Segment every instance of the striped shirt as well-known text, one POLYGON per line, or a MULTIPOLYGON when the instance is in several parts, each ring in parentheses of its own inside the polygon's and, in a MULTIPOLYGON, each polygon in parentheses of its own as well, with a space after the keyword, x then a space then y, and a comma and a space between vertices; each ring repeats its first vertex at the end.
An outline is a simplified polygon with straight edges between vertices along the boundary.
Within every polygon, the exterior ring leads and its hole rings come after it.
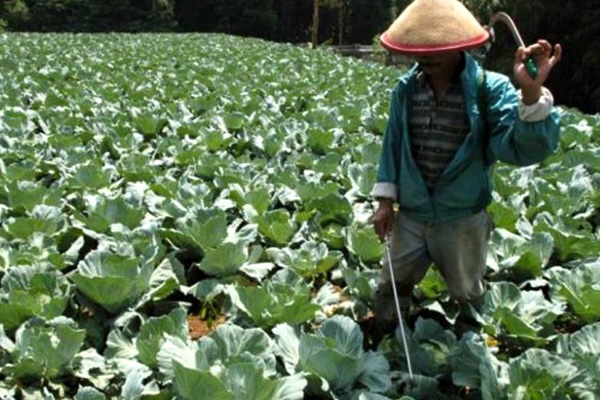
POLYGON ((418 77, 416 86, 412 97, 410 118, 409 122, 411 149, 414 161, 420 170, 426 185, 430 191, 435 187, 442 173, 454 157, 458 149, 470 131, 470 127, 466 112, 460 82, 452 82, 440 101, 436 101, 434 92, 426 81, 425 75, 421 72, 418 77))

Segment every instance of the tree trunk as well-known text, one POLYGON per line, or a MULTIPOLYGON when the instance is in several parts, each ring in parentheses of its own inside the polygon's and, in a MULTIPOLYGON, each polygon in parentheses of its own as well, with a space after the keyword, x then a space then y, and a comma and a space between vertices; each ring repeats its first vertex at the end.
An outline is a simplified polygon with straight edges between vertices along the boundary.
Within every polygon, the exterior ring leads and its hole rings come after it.
POLYGON ((344 23, 344 13, 345 9, 344 4, 344 0, 341 0, 339 4, 338 11, 338 45, 343 45, 344 23))
POLYGON ((317 47, 318 43, 318 39, 319 17, 319 4, 320 0, 314 0, 313 19, 312 23, 312 27, 311 44, 313 49, 317 47))

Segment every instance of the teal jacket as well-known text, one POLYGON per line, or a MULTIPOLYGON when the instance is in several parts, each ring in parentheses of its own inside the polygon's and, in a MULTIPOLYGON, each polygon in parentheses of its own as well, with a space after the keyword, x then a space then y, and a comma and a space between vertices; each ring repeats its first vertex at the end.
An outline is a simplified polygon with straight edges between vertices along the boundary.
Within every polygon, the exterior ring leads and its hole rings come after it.
POLYGON ((520 119, 518 113, 518 97, 515 88, 505 75, 486 71, 485 88, 487 109, 482 113, 478 105, 478 75, 482 73, 481 68, 470 55, 466 54, 465 66, 460 77, 466 109, 471 130, 457 152, 454 158, 443 172, 434 190, 430 194, 412 157, 408 127, 411 93, 416 81, 418 71, 416 66, 404 75, 393 91, 388 124, 384 137, 377 178, 377 182, 396 184, 397 190, 397 199, 401 211, 410 217, 423 221, 448 221, 482 211, 491 201, 491 166, 498 160, 514 165, 523 166, 539 163, 558 147, 560 118, 556 107, 543 121, 527 122, 520 119), (486 115, 487 123, 483 120, 482 115, 486 115))

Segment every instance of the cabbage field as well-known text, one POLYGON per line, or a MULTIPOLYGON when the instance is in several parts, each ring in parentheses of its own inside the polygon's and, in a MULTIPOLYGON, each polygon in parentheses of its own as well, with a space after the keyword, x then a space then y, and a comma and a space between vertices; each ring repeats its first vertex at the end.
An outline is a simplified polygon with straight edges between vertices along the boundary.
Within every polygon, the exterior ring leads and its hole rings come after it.
POLYGON ((524 168, 496 166, 494 202, 489 208, 494 221, 487 275, 489 287, 479 316, 483 330, 461 334, 455 327, 458 311, 450 300, 438 271, 431 269, 414 294, 416 307, 409 320, 408 342, 415 376, 411 382, 400 337, 388 337, 374 349, 372 302, 383 250, 369 222, 376 204, 370 199, 391 90, 402 72, 398 69, 336 56, 330 52, 221 35, 75 35, 3 34, 0 43, 0 399, 290 400, 317 399, 368 400, 429 399, 600 400, 600 118, 564 108, 560 150, 541 165, 524 168))

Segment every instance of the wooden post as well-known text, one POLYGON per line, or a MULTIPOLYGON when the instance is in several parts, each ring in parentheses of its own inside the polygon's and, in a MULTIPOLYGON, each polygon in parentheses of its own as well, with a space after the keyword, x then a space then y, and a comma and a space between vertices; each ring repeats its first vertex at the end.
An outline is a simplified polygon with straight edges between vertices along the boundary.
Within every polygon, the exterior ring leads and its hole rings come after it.
POLYGON ((343 44, 344 24, 344 10, 345 12, 344 1, 346 0, 340 0, 338 6, 338 31, 339 29, 338 36, 338 45, 342 45, 343 44))
POLYGON ((318 39, 319 17, 319 4, 320 0, 314 0, 313 19, 312 23, 312 27, 311 44, 313 49, 317 47, 318 43, 318 39))

